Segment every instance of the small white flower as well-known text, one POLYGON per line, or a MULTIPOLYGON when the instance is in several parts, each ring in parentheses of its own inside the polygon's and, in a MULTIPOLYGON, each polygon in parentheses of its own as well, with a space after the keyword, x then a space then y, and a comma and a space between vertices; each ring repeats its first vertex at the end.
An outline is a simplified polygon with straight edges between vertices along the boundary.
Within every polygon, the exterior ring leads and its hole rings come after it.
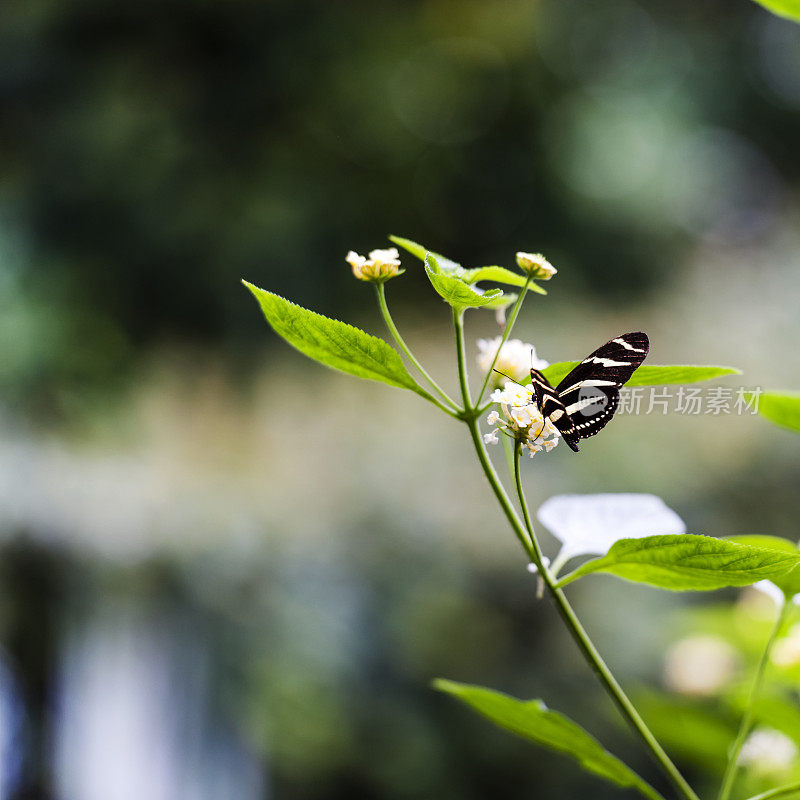
POLYGON ((685 523, 657 496, 646 494, 619 494, 575 495, 560 495, 549 498, 537 511, 538 520, 563 544, 558 560, 562 564, 574 556, 585 555, 604 555, 617 540, 625 538, 639 538, 651 535, 682 534, 686 532, 685 523))
POLYGON ((720 637, 703 635, 698 635, 685 638, 672 645, 666 654, 663 678, 666 686, 673 691, 688 695, 700 697, 712 696, 731 683, 734 678, 739 662, 736 652, 730 644, 720 637))
POLYGON ((382 281, 400 274, 400 267, 399 252, 395 247, 383 250, 377 248, 369 253, 369 259, 350 250, 345 259, 352 268, 354 276, 360 280, 369 281, 382 281))
POLYGON ((753 772, 763 775, 771 775, 788 771, 796 762, 799 754, 796 744, 788 737, 779 731, 768 728, 758 728, 751 734, 742 747, 739 758, 739 763, 750 768, 753 772))
POLYGON ((491 411, 487 418, 488 425, 496 426, 492 432, 483 436, 486 443, 495 443, 499 440, 496 433, 501 432, 521 442, 529 451, 531 457, 543 449, 548 452, 556 446, 560 436, 559 432, 549 420, 545 420, 539 411, 533 396, 533 389, 507 380, 505 387, 496 389, 491 396, 492 401, 499 404, 502 411, 502 415, 496 410, 491 411))
POLYGON ((542 254, 538 254, 522 252, 517 252, 516 259, 518 266, 525 272, 531 275, 532 279, 545 280, 549 280, 558 272, 547 260, 542 254))
MULTIPOLYGON (((508 380, 499 373, 503 373, 511 379, 518 382, 528 375, 532 367, 540 371, 550 365, 548 361, 537 358, 535 347, 518 339, 512 339, 503 343, 494 366, 496 372, 491 375, 491 386, 502 387, 508 380)), ((476 360, 479 367, 484 373, 490 369, 502 337, 498 336, 491 339, 477 339, 478 352, 476 360)))

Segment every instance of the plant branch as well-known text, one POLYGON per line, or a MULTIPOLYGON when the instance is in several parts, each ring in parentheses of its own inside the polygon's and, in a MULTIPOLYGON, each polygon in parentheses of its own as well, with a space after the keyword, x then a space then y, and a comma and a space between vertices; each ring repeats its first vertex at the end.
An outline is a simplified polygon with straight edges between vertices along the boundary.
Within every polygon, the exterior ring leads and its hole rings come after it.
POLYGON ((543 567, 540 547, 536 538, 521 481, 519 459, 521 445, 518 441, 515 448, 515 482, 519 501, 528 535, 537 559, 537 566, 547 589, 554 601, 558 611, 576 643, 590 666, 602 683, 621 713, 640 737, 653 756, 685 800, 700 800, 653 735, 624 691, 615 678, 586 632, 562 590, 558 588, 549 570, 543 567))
MULTIPOLYGON (((520 497, 527 530, 520 521, 496 474, 480 435, 477 420, 466 420, 477 455, 489 483, 508 521, 530 560, 535 564, 552 598, 561 617, 587 662, 606 690, 623 716, 642 740, 655 760, 662 768, 684 800, 699 800, 696 795, 648 728, 589 638, 563 592, 555 586, 555 582, 543 563, 541 551, 533 531, 524 495, 520 497)), ((515 451, 515 480, 519 482, 519 444, 515 451)))
MULTIPOLYGON (((555 603, 559 613, 586 660, 609 694, 621 713, 641 739, 672 782, 684 800, 700 800, 696 795, 650 731, 627 696, 619 685, 586 633, 562 591, 556 587, 553 579, 543 563, 542 554, 533 531, 519 476, 519 443, 515 449, 515 475, 527 529, 522 524, 497 475, 480 434, 479 423, 474 415, 464 416, 480 464, 498 502, 527 556, 536 566, 555 603)), ((455 312, 453 316, 456 334, 460 385, 465 409, 472 409, 467 379, 463 342, 463 317, 455 312)))
POLYGON ((717 800, 727 800, 733 787, 738 768, 738 761, 742 748, 751 728, 755 711, 755 707, 762 690, 766 669, 773 646, 781 630, 788 615, 791 605, 784 600, 779 614, 768 639, 758 664, 749 696, 747 705, 738 730, 737 735, 730 752, 728 762, 717 800))
MULTIPOLYGON (((379 282, 375 285, 379 306, 384 320, 393 338, 401 350, 445 403, 452 407, 452 411, 460 412, 461 410, 458 406, 423 367, 405 342, 398 330, 389 311, 385 293, 385 282, 379 282)), ((434 401, 441 409, 443 406, 439 403, 434 401)), ((432 396, 428 395, 429 399, 433 400, 432 396)))
POLYGON ((567 628, 590 666, 623 716, 638 735, 684 800, 700 800, 660 745, 614 677, 585 631, 563 592, 557 587, 553 578, 544 565, 542 553, 534 533, 521 483, 519 468, 520 443, 516 443, 514 454, 515 481, 525 522, 524 527, 496 473, 480 433, 479 425, 470 395, 464 344, 463 313, 453 310, 453 319, 456 338, 459 381, 464 409, 463 420, 468 427, 479 462, 501 508, 527 556, 536 566, 567 628))

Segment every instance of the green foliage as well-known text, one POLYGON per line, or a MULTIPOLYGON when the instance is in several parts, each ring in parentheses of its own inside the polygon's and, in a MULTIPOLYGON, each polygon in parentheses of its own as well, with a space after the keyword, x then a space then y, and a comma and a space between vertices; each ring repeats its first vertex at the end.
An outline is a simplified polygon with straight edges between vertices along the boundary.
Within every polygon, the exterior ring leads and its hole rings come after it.
POLYGON ((563 586, 585 575, 597 572, 609 573, 625 579, 675 591, 700 591, 752 584, 762 579, 779 581, 800 565, 800 554, 761 548, 706 536, 683 534, 618 540, 610 549, 607 555, 588 562, 564 578, 559 585, 563 586))
POLYGON ((726 541, 757 547, 794 553, 799 552, 796 544, 790 540, 782 537, 771 535, 749 534, 725 537, 726 541))
MULTIPOLYGON (((673 385, 695 383, 735 374, 741 374, 740 370, 731 367, 688 365, 645 365, 638 368, 626 385, 631 387, 640 386, 673 385)), ((543 371, 551 384, 556 385, 573 369, 578 365, 578 361, 553 363, 543 371)))
POLYGON ((441 272, 462 277, 468 272, 460 264, 434 251, 428 249, 422 245, 409 239, 392 235, 389 238, 393 243, 404 249, 424 262, 429 254, 434 257, 441 272))
POLYGON ((593 737, 574 722, 560 713, 548 710, 542 700, 523 701, 486 688, 440 679, 434 682, 435 688, 454 696, 500 727, 522 738, 572 757, 586 770, 620 786, 634 788, 651 800, 662 798, 660 794, 615 756, 610 753, 593 737))
MULTIPOLYGON (((482 307, 488 310, 495 310, 501 308, 505 308, 513 304, 517 300, 519 295, 516 293, 510 292, 505 292, 494 297, 482 307)), ((477 287, 472 287, 479 293, 483 293, 483 291, 477 287)))
POLYGON ((275 332, 303 354, 329 367, 363 378, 381 381, 390 385, 411 390, 420 393, 420 388, 408 372, 399 354, 383 340, 352 326, 305 309, 275 294, 244 282, 257 300, 265 317, 275 332))
MULTIPOLYGON (((446 274, 461 278, 465 283, 472 284, 482 281, 490 281, 520 287, 525 285, 527 276, 500 266, 487 266, 467 269, 451 259, 428 249, 416 242, 402 237, 390 236, 390 240, 424 262, 428 254, 434 257, 441 271, 446 274)), ((529 290, 544 295, 548 292, 531 280, 528 286, 529 290)))
POLYGON ((755 1, 775 14, 800 23, 800 0, 755 0, 755 1))
POLYGON ((429 252, 425 261, 425 269, 432 285, 439 295, 452 307, 457 310, 473 307, 488 307, 503 296, 502 290, 494 289, 482 292, 473 288, 460 278, 442 271, 435 256, 429 252))
MULTIPOLYGON (((466 270, 463 278, 469 283, 473 283, 486 280, 520 287, 524 287, 528 279, 526 275, 517 273, 500 266, 487 266, 466 270)), ((528 283, 528 289, 539 294, 546 295, 547 291, 531 280, 528 283)))
MULTIPOLYGON (((797 554, 799 552, 795 543, 785 538, 775 536, 751 534, 729 537, 725 540, 741 544, 797 554)), ((771 580, 780 588, 789 599, 800 592, 800 570, 796 570, 782 576, 771 580)))
POLYGON ((794 392, 779 393, 769 392, 761 394, 758 400, 758 413, 775 424, 793 431, 800 433, 800 393, 794 392))

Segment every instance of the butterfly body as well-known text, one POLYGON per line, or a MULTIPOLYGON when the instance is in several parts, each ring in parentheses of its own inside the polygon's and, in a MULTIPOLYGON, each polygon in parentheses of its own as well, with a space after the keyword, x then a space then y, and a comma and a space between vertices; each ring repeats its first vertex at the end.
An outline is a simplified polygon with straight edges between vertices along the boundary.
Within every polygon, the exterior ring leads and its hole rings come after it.
POLYGON ((643 362, 649 352, 649 340, 644 332, 632 332, 615 337, 581 361, 557 386, 553 387, 540 371, 531 368, 532 384, 537 405, 543 417, 551 422, 559 431, 566 444, 575 452, 579 452, 578 441, 596 435, 612 418, 619 404, 619 390, 631 377, 633 373, 643 362))

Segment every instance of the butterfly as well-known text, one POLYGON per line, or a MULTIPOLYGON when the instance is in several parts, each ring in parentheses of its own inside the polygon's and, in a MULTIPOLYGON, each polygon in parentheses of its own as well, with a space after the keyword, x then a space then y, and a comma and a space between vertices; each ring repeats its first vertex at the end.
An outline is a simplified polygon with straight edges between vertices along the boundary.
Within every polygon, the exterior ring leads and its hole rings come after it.
POLYGON ((575 452, 579 452, 578 441, 596 435, 612 418, 619 404, 619 390, 631 377, 633 373, 643 362, 649 352, 649 339, 644 332, 631 332, 612 339, 585 358, 554 388, 540 371, 532 368, 531 375, 536 403, 541 414, 555 426, 568 446, 575 452))

